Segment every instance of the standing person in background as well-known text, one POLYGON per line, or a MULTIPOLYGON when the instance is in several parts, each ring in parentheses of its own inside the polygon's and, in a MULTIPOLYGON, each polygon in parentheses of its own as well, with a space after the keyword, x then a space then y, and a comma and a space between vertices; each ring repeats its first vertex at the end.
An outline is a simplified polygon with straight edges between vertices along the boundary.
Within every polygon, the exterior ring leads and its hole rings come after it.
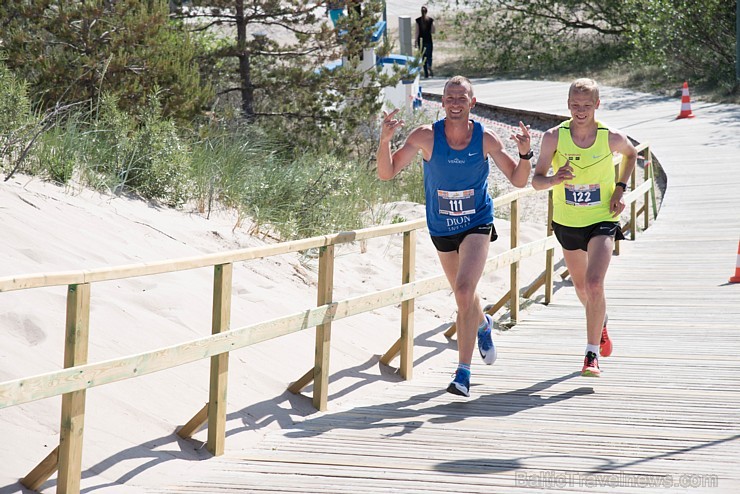
POLYGON ((376 156, 378 177, 382 180, 391 180, 421 153, 423 160, 427 226, 445 274, 453 291, 457 307, 457 326, 459 363, 453 380, 446 390, 456 395, 469 396, 471 362, 477 335, 479 352, 485 363, 490 365, 496 360, 496 351, 491 334, 493 321, 482 309, 476 290, 486 264, 490 243, 497 238, 493 222, 493 202, 488 190, 489 156, 513 185, 520 187, 526 186, 530 172, 532 155, 529 131, 520 121, 520 132, 510 137, 516 141, 519 152, 518 162, 507 154, 502 141, 496 133, 469 118, 476 101, 471 82, 465 77, 455 76, 445 83, 442 99, 446 117, 430 125, 423 125, 411 131, 403 145, 395 152, 391 152, 391 141, 395 132, 404 122, 395 118, 399 110, 384 114, 379 145, 376 156))
POLYGON ((587 340, 582 376, 600 377, 599 355, 606 357, 612 354, 612 343, 608 335, 604 281, 611 258, 615 240, 624 240, 619 224, 619 216, 625 207, 623 196, 627 188, 626 183, 635 167, 637 154, 636 149, 624 134, 610 129, 594 118, 600 104, 598 84, 591 79, 581 78, 571 84, 568 96, 568 105, 572 118, 549 130, 543 135, 540 152, 531 185, 539 191, 553 187, 553 230, 563 249, 564 258, 578 297, 585 308, 587 340), (613 162, 613 152, 621 153, 625 160, 618 182, 613 162), (547 175, 552 165, 553 175, 547 175))
POLYGON ((417 49, 421 49, 423 62, 424 78, 434 77, 432 67, 433 45, 433 35, 435 32, 434 19, 427 15, 428 10, 426 6, 421 6, 421 17, 416 18, 415 37, 415 45, 417 49))

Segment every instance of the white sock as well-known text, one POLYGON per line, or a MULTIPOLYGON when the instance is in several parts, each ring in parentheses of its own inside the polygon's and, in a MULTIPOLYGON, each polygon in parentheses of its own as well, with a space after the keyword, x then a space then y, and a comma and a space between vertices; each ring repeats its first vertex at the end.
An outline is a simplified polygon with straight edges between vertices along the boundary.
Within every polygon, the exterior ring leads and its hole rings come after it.
POLYGON ((587 344, 586 349, 586 353, 591 352, 592 352, 598 356, 599 356, 599 349, 600 349, 599 345, 595 345, 587 344))

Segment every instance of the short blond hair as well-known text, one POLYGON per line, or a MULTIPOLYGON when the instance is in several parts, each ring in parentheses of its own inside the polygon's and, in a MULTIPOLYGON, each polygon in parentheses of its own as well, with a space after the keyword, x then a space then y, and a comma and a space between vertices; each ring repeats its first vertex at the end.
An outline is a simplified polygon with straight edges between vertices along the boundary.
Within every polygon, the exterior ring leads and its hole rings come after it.
POLYGON ((597 83, 593 79, 587 78, 579 78, 574 81, 570 86, 568 96, 569 100, 574 92, 585 94, 583 93, 590 93, 593 97, 593 101, 599 101, 599 87, 597 83))
POLYGON ((452 77, 446 82, 443 90, 443 94, 447 91, 448 86, 453 85, 467 86, 467 90, 471 99, 474 97, 473 91, 473 87, 471 81, 465 76, 458 75, 452 77))

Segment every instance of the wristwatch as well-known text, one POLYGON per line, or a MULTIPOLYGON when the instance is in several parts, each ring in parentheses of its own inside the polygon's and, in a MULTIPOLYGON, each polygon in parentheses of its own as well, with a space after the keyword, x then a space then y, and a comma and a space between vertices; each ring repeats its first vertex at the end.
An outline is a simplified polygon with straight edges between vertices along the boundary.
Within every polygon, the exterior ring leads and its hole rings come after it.
POLYGON ((531 150, 526 154, 523 154, 519 153, 519 155, 520 159, 525 160, 531 160, 531 159, 534 155, 534 154, 533 150, 529 149, 531 150))
POLYGON ((616 185, 622 187, 623 191, 626 192, 628 187, 626 183, 622 182, 617 182, 616 185))

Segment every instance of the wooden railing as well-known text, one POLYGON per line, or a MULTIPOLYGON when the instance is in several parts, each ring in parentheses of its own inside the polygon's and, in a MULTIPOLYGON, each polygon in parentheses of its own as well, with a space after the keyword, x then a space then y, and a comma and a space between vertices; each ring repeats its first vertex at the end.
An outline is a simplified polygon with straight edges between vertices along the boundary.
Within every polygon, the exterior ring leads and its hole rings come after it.
MULTIPOLYGON (((86 390, 93 387, 137 377, 210 357, 210 378, 209 401, 177 433, 184 438, 189 438, 207 423, 208 429, 207 449, 214 455, 223 454, 226 434, 226 403, 229 351, 316 326, 315 365, 289 387, 290 392, 299 393, 310 383, 314 382, 313 403, 318 410, 327 410, 331 330, 332 322, 354 315, 401 303, 400 337, 380 359, 387 364, 400 353, 400 375, 410 380, 413 370, 414 302, 417 297, 450 287, 444 274, 415 281, 416 231, 427 226, 422 219, 258 247, 182 259, 89 270, 25 275, 0 278, 0 292, 65 285, 67 289, 64 360, 64 369, 0 383, 0 409, 62 394, 60 444, 20 482, 35 491, 58 469, 57 493, 79 493, 86 390), (212 335, 151 351, 95 363, 87 363, 89 332, 91 287, 93 283, 213 266, 212 335), (319 248, 317 307, 241 328, 230 328, 233 263, 319 248), (335 245, 403 233, 403 257, 400 286, 344 300, 333 300, 335 245)), ((492 315, 508 302, 512 322, 518 322, 520 309, 519 260, 546 251, 545 272, 522 294, 529 298, 540 286, 545 285, 545 305, 551 301, 555 239, 551 231, 552 201, 550 193, 547 237, 519 246, 519 200, 538 193, 528 187, 494 199, 495 208, 511 205, 511 249, 488 259, 484 273, 510 265, 510 288, 508 293, 488 310, 492 315)), ((637 186, 635 173, 632 177, 632 191, 624 197, 631 208, 631 220, 625 227, 635 239, 637 214, 644 213, 644 228, 648 227, 650 201, 657 214, 650 150, 646 144, 637 148, 644 155, 645 171, 642 185, 637 186), (642 209, 636 209, 639 197, 644 197, 642 209)))

